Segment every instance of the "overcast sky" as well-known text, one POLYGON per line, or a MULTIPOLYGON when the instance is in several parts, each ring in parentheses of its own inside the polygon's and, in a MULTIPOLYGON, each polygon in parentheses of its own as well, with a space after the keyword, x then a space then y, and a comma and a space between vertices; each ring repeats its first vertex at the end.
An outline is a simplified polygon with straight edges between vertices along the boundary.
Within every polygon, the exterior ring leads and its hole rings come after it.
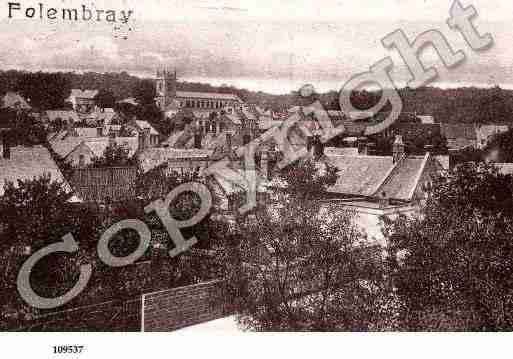
MULTIPOLYGON (((479 18, 474 21, 480 32, 491 32, 495 40, 494 46, 486 52, 474 53, 466 45, 459 34, 448 29, 446 24, 452 0, 319 0, 315 1, 285 0, 108 0, 85 1, 75 0, 41 0, 45 7, 68 8, 86 5, 92 9, 135 10, 134 19, 120 29, 107 22, 72 23, 59 20, 22 19, 23 12, 15 13, 15 19, 8 19, 8 0, 0 0, 0 68, 5 69, 96 71, 126 71, 137 75, 152 76, 157 67, 166 65, 177 70, 180 78, 221 84, 226 83, 250 89, 284 94, 306 83, 311 83, 320 90, 337 90, 354 74, 365 71, 375 62, 386 56, 391 56, 395 61, 394 78, 399 85, 409 76, 397 54, 382 47, 380 38, 400 27, 413 39, 416 34, 431 29, 438 29, 446 34, 454 48, 464 50, 467 56, 466 63, 450 71, 441 71, 438 85, 450 86, 465 85, 494 85, 513 86, 513 5, 510 0, 482 0, 462 1, 463 5, 473 4, 479 12, 479 18)), ((436 58, 432 51, 427 51, 422 57, 429 63, 436 58)), ((23 7, 36 6, 40 1, 19 1, 23 7)))

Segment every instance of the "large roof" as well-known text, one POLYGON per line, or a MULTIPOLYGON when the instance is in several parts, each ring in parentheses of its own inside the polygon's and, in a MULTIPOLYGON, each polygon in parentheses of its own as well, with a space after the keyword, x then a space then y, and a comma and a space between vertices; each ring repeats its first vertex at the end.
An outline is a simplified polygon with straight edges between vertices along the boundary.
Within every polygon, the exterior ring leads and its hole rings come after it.
POLYGON ((4 186, 6 182, 13 182, 16 186, 19 180, 30 180, 39 178, 45 175, 49 175, 52 180, 62 182, 67 190, 69 190, 69 186, 66 182, 60 170, 55 162, 52 158, 50 152, 42 146, 25 147, 21 146, 11 147, 10 159, 5 159, 0 155, 0 195, 4 195, 4 186))
POLYGON ((233 94, 220 93, 206 92, 197 92, 181 91, 177 91, 176 93, 176 97, 185 98, 205 99, 224 100, 229 100, 242 102, 240 98, 237 95, 233 94))
POLYGON ((330 192, 364 196, 371 196, 375 193, 385 180, 393 168, 393 160, 391 156, 327 156, 328 162, 338 169, 338 178, 336 183, 330 190, 330 192))
POLYGON ((326 156, 328 162, 338 169, 338 178, 336 184, 329 189, 330 192, 353 196, 374 197, 383 197, 397 200, 408 201, 412 199, 428 163, 431 158, 428 153, 424 156, 406 156, 394 164, 392 156, 368 156, 364 155, 360 156, 326 156))
POLYGON ((387 198, 392 198, 402 200, 408 200, 412 198, 413 194, 421 175, 421 173, 428 159, 424 157, 417 156, 415 157, 408 157, 403 159, 394 169, 389 177, 379 189, 377 195, 385 194, 387 198))
POLYGON ((185 149, 163 148, 148 148, 139 154, 138 158, 141 169, 145 173, 157 167, 166 163, 171 160, 188 160, 192 159, 197 160, 206 160, 210 159, 214 151, 210 150, 196 149, 185 149))

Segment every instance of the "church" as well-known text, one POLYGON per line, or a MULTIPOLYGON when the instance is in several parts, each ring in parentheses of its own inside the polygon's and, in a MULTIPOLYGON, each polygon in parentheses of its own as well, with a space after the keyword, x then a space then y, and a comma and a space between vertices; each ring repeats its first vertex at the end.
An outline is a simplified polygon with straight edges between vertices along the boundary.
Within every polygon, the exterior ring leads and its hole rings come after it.
POLYGON ((162 112, 169 116, 175 114, 181 109, 191 109, 197 117, 208 117, 212 113, 218 114, 223 109, 227 107, 238 108, 242 107, 243 102, 236 94, 207 92, 199 92, 177 91, 177 76, 176 71, 172 72, 165 70, 158 70, 156 80, 156 103, 162 112))

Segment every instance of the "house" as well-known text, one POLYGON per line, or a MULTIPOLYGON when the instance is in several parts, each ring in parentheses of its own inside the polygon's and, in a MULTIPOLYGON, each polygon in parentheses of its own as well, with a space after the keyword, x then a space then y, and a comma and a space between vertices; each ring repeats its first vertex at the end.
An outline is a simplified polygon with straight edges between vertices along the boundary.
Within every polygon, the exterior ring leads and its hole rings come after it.
POLYGON ((158 167, 166 167, 169 171, 173 171, 181 173, 193 171, 206 168, 213 162, 212 157, 214 150, 192 149, 157 148, 151 147, 137 154, 139 166, 143 174, 148 172, 158 167))
POLYGON ((136 135, 140 136, 147 132, 149 133, 149 146, 154 147, 159 146, 160 140, 160 135, 158 131, 147 121, 137 120, 134 119, 125 126, 127 131, 133 131, 136 135))
POLYGON ((94 110, 88 113, 79 113, 80 122, 87 126, 103 126, 112 124, 116 124, 120 123, 121 118, 119 114, 114 111, 114 109, 108 108, 98 109, 100 108, 95 108, 94 110))
POLYGON ((72 89, 70 96, 65 101, 72 104, 73 109, 79 113, 89 113, 95 110, 96 106, 96 97, 100 91, 96 90, 90 90, 72 89))
POLYGON ((5 109, 10 109, 16 111, 27 111, 31 109, 31 107, 28 103, 19 93, 13 92, 8 92, 0 99, 0 108, 5 109))
POLYGON ((43 122, 51 124, 57 125, 61 124, 62 125, 74 123, 79 123, 80 119, 76 111, 72 110, 49 110, 45 111, 42 117, 43 122))
POLYGON ((447 147, 451 150, 455 151, 471 147, 477 148, 477 135, 476 126, 473 124, 463 124, 465 123, 457 124, 441 123, 441 132, 442 136, 446 138, 447 142, 447 147))
POLYGON ((50 153, 45 147, 41 146, 26 147, 22 146, 10 147, 7 142, 0 139, 0 196, 4 195, 4 186, 8 181, 17 186, 19 180, 31 180, 39 178, 43 176, 50 176, 51 180, 60 182, 65 190, 72 191, 69 185, 65 180, 59 168, 53 159, 50 153))
POLYGON ((506 132, 509 130, 509 126, 505 124, 478 124, 476 126, 477 148, 481 149, 485 148, 498 134, 506 132))
POLYGON ((139 139, 136 137, 116 137, 111 138, 103 137, 104 138, 94 137, 84 140, 83 140, 64 157, 65 162, 68 163, 74 167, 83 168, 93 163, 94 159, 103 157, 106 149, 109 145, 114 144, 123 147, 126 151, 128 155, 128 158, 132 158, 138 150, 139 146, 139 139))
POLYGON ((432 177, 441 171, 442 167, 438 161, 428 153, 423 156, 412 156, 405 154, 401 136, 397 136, 393 146, 393 156, 343 155, 338 155, 327 152, 322 160, 338 169, 338 181, 329 189, 325 200, 328 207, 334 210, 338 209, 348 209, 354 212, 356 216, 356 222, 366 233, 370 239, 384 245, 383 236, 380 225, 380 216, 386 216, 394 217, 399 214, 412 215, 417 213, 422 202, 425 198, 425 186, 431 183, 432 177))

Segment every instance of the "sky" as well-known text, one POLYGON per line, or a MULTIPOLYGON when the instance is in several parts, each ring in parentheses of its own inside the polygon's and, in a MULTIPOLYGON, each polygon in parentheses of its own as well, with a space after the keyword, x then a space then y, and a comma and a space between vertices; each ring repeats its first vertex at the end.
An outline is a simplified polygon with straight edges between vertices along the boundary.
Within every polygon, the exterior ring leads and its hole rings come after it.
MULTIPOLYGON (((441 30, 455 50, 462 49, 468 61, 454 69, 439 71, 440 75, 434 85, 448 87, 475 85, 513 87, 513 7, 510 0, 484 0, 460 1, 464 6, 475 5, 479 15, 473 22, 481 33, 491 32, 495 43, 487 52, 472 52, 458 32, 450 30, 446 24, 452 0, 319 0, 315 1, 285 0, 108 0, 0 0, 0 69, 15 69, 57 71, 125 71, 138 76, 153 76, 158 67, 176 68, 180 80, 207 82, 217 85, 228 84, 244 88, 275 93, 287 93, 311 82, 318 91, 339 90, 351 76, 367 71, 371 65, 389 55, 394 60, 393 79, 399 87, 410 78, 406 67, 396 52, 382 47, 380 40, 395 29, 402 29, 412 41, 421 32, 432 29, 441 30), (41 2, 45 8, 79 8, 84 5, 91 9, 123 11, 133 10, 134 14, 128 24, 101 22, 75 22, 34 18, 25 19, 22 11, 15 12, 12 19, 8 18, 8 1, 19 1, 22 8, 38 6, 41 2)), ((428 49, 421 56, 428 65, 437 62, 436 52, 428 49)))

